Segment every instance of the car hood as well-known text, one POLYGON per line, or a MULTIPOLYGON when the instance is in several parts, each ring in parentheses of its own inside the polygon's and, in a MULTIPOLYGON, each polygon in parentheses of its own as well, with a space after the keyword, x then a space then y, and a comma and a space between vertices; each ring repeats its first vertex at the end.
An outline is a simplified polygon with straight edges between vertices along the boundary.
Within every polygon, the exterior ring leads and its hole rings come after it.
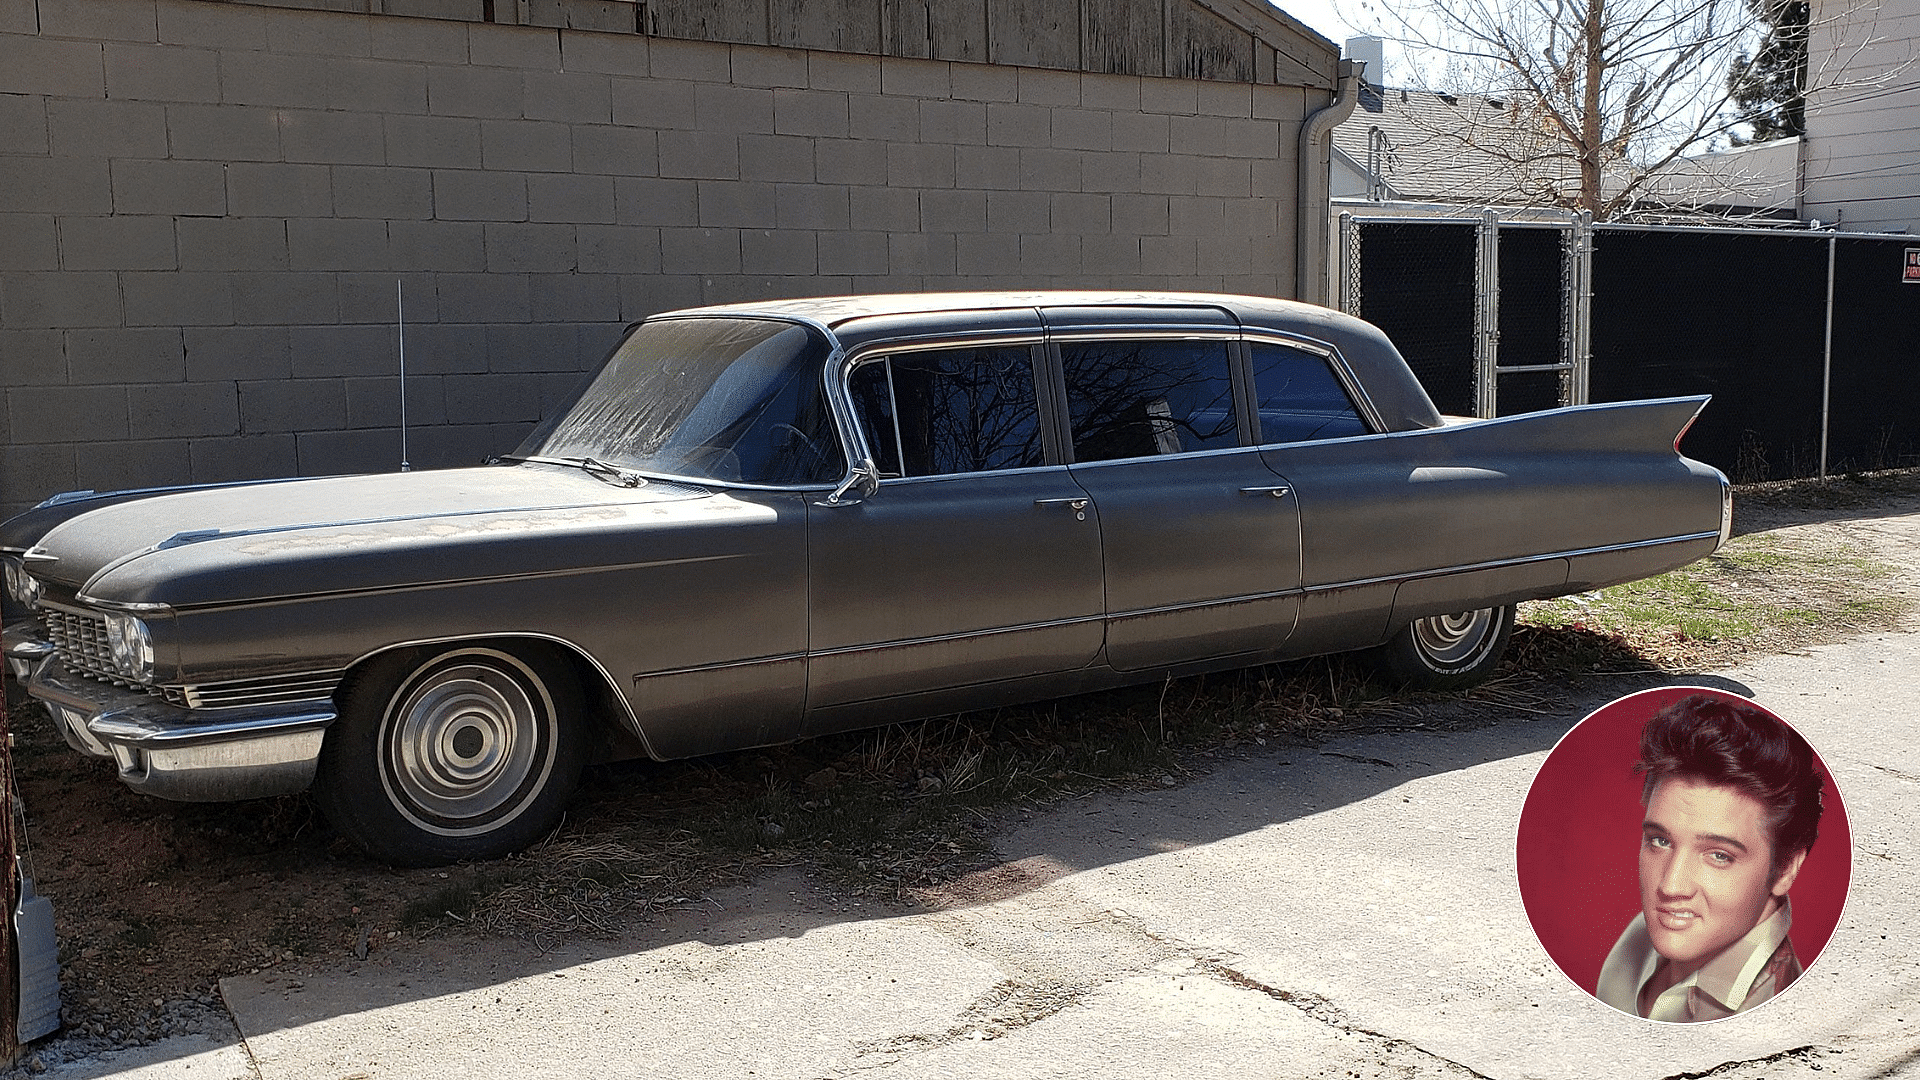
POLYGON ((29 557, 34 573, 51 582, 104 599, 136 603, 216 602, 345 587, 353 577, 370 586, 393 581, 396 570, 367 571, 366 563, 401 560, 407 567, 400 576, 416 581, 455 577, 478 570, 466 564, 478 547, 497 555, 535 540, 630 523, 640 514, 657 521, 662 507, 713 500, 707 490, 657 480, 632 489, 616 486, 571 469, 538 464, 354 476, 175 492, 106 505, 70 518, 43 534, 29 557), (182 587, 187 579, 201 580, 201 588, 182 587), (342 575, 349 563, 362 569, 342 575), (428 561, 422 553, 444 552, 428 561))

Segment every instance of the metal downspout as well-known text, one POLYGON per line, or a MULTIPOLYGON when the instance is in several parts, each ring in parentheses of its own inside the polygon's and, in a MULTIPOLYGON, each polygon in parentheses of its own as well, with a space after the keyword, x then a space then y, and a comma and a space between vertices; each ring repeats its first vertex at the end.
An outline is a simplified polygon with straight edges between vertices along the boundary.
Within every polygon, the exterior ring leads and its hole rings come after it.
POLYGON ((1294 291, 1298 299, 1323 305, 1329 303, 1326 268, 1330 203, 1328 166, 1323 162, 1322 148, 1334 127, 1348 118, 1358 104, 1364 64, 1344 59, 1339 62, 1335 99, 1330 104, 1307 115, 1301 125, 1297 153, 1297 186, 1296 254, 1294 291))

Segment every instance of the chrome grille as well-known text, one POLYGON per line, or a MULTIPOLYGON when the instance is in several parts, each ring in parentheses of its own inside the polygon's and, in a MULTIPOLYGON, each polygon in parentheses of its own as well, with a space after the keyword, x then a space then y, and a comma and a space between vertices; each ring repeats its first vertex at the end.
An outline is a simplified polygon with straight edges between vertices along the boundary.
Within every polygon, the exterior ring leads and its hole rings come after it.
POLYGON ((107 636, 106 621, 101 615, 43 606, 39 612, 65 666, 74 673, 122 687, 131 687, 135 685, 122 676, 113 662, 107 636))
POLYGON ((171 702, 198 709, 219 709, 323 699, 330 697, 343 678, 344 672, 334 671, 280 675, 215 683, 207 683, 165 688, 167 699, 171 702))

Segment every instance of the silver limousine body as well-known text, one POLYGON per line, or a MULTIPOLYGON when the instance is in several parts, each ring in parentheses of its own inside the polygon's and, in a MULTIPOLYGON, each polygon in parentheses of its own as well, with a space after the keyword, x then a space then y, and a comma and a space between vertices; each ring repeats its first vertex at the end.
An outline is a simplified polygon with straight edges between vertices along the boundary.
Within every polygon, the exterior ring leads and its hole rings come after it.
POLYGON ((599 756, 687 757, 918 717, 1339 650, 1370 649, 1391 677, 1433 685, 1463 684, 1492 670, 1511 630, 1513 604, 1653 575, 1708 555, 1727 538, 1731 510, 1725 477, 1676 450, 1704 398, 1596 405, 1480 422, 1441 417, 1389 341, 1370 324, 1324 309, 1270 299, 1186 294, 895 294, 738 305, 662 314, 635 327, 576 396, 510 456, 483 467, 56 498, 0 526, 10 602, 5 655, 76 750, 111 759, 130 787, 177 800, 232 800, 314 788, 333 822, 379 857, 408 864, 494 856, 533 841, 557 820, 582 765, 599 756))

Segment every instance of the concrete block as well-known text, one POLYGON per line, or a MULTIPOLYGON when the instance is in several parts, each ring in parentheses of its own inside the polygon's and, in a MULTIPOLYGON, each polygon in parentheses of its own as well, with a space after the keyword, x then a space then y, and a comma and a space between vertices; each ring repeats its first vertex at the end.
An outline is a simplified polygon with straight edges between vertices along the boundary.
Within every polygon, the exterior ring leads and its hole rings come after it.
POLYGON ((0 356, 5 357, 6 371, 5 386, 62 385, 69 382, 63 332, 55 329, 17 330, 0 330, 0 356))
POLYGON ((338 217, 413 220, 430 219, 433 215, 432 173, 425 169, 340 165, 332 170, 331 185, 333 193, 334 212, 338 217))
MULTIPOLYGON (((1225 200, 1223 208, 1226 217, 1225 230, 1227 235, 1254 238, 1270 238, 1282 234, 1281 215, 1283 211, 1291 215, 1290 205, 1285 208, 1279 199, 1266 197, 1225 200)), ((1290 215, 1287 220, 1289 230, 1292 220, 1290 215)))
POLYGON ((1243 159, 1203 159, 1197 162, 1197 182, 1192 190, 1200 194, 1229 198, 1247 197, 1252 193, 1251 170, 1253 162, 1243 159))
POLYGON ((369 113, 312 111, 288 109, 280 112, 284 158, 290 162, 355 164, 369 165, 383 163, 385 159, 385 135, 381 116, 369 113))
POLYGON ((949 65, 950 96, 954 99, 982 102, 1013 102, 1019 100, 1019 80, 1018 69, 1006 66, 956 62, 949 65))
POLYGON ((481 122, 475 119, 433 116, 388 115, 383 117, 383 142, 387 164, 435 168, 479 169, 482 163, 481 122))
MULTIPOLYGON (((401 439, 397 430, 379 429, 352 429, 348 430, 300 432, 281 437, 294 439, 299 473, 304 476, 395 471, 400 461, 401 439)), ((415 437, 425 436, 427 432, 414 432, 415 437)))
POLYGON ((128 393, 124 387, 10 387, 5 395, 11 438, 14 444, 82 443, 125 440, 130 432, 128 393))
POLYGON ((378 18, 370 20, 369 51, 374 58, 415 61, 434 64, 464 64, 468 58, 468 36, 466 25, 430 18, 378 18))
POLYGON ((1173 115, 1195 115, 1198 111, 1197 81, 1181 79, 1146 78, 1141 80, 1140 93, 1140 107, 1143 111, 1173 115))
MULTIPOLYGON (((1020 273, 1019 242, 1020 236, 1012 234, 991 233, 987 234, 963 234, 956 236, 956 273, 965 277, 1011 275, 1020 273)), ((968 283, 965 287, 991 287, 986 283, 968 283)))
POLYGON ((702 303, 702 279, 696 275, 679 271, 685 268, 674 268, 677 272, 625 276, 622 280, 622 319, 638 320, 661 312, 696 306, 702 303))
POLYGON ((649 75, 649 38, 642 35, 581 32, 562 30, 560 37, 562 70, 640 77, 649 75))
POLYGON ((696 127, 694 107, 695 83, 657 78, 648 79, 613 77, 611 81, 612 117, 615 124, 640 128, 690 130, 696 127))
POLYGON ((775 226, 782 229, 806 229, 823 230, 848 228, 850 221, 850 201, 848 191, 843 185, 802 184, 774 184, 775 226))
POLYGON ((1279 121, 1259 119, 1247 120, 1234 119, 1226 121, 1228 144, 1232 150, 1230 156, 1269 159, 1293 152, 1295 140, 1297 128, 1289 125, 1284 135, 1279 121))
POLYGON ((1019 265, 1022 273, 1038 277, 1075 279, 1083 277, 1088 269, 1081 261, 1080 237, 1072 235, 1044 234, 1019 236, 1019 265))
POLYGON ((1109 74, 1085 72, 1080 75, 1080 105, 1086 108, 1120 112, 1137 112, 1140 107, 1140 77, 1136 75, 1109 74))
POLYGON ((290 435, 246 436, 191 439, 188 444, 193 479, 197 482, 222 482, 285 477, 299 475, 295 438, 290 435))
POLYGON ((773 184, 717 181, 699 183, 697 225, 709 228, 771 228, 777 224, 776 191, 773 184))
POLYGON ((805 50, 736 44, 731 47, 730 64, 730 80, 735 86, 768 88, 779 87, 797 88, 810 86, 809 53, 805 50))
POLYGON ((577 265, 582 274, 614 274, 657 273, 662 268, 659 228, 621 225, 580 225, 577 230, 577 265))
POLYGON ((660 174, 664 177, 700 179, 738 179, 741 175, 737 135, 723 132, 699 131, 663 131, 659 135, 660 174))
POLYGON ((59 219, 61 266, 68 270, 170 270, 178 268, 173 218, 164 216, 136 216, 119 215, 106 217, 64 217, 59 219))
POLYGON ((912 231, 918 227, 919 215, 919 200, 917 191, 882 187, 849 187, 850 212, 853 225, 857 229, 892 231, 912 231))
POLYGON ((920 213, 919 230, 931 233, 983 232, 988 231, 987 192, 975 190, 932 190, 920 193, 919 203, 920 213))
POLYGON ((781 89, 773 92, 774 116, 774 129, 778 134, 845 138, 849 133, 849 101, 846 93, 805 90, 781 89))
POLYGON ((4 49, 7 59, 0 67, 0 93, 45 95, 75 98, 104 98, 106 91, 102 45, 96 42, 74 41, 11 34, 0 37, 0 49, 4 49))
POLYGON ((962 188, 988 190, 1020 188, 1022 149, 1015 147, 969 147, 957 158, 956 185, 962 188))
MULTIPOLYGON (((345 388, 346 426, 352 428, 398 428, 400 421, 400 403, 399 380, 396 375, 342 379, 345 388)), ((446 424, 447 419, 442 375, 417 375, 410 370, 407 377, 406 406, 410 445, 415 428, 446 424)))
POLYGON ((701 130, 707 132, 750 133, 774 133, 774 92, 767 89, 701 83, 695 85, 695 124, 701 130))
POLYGON ((717 42, 651 37, 648 41, 651 74, 656 78, 719 83, 727 83, 731 78, 731 46, 717 42))
POLYGON ((1043 147, 1050 145, 1052 139, 1051 112, 1047 107, 1024 103, 996 104, 987 105, 987 143, 997 146, 1043 147))
POLYGON ((896 143, 888 145, 888 184, 898 187, 927 188, 951 188, 955 185, 956 171, 956 148, 950 145, 896 143))
POLYGON ((895 142, 915 141, 919 138, 920 124, 918 102, 906 97, 855 94, 849 96, 849 135, 855 139, 895 142))
POLYGON ((134 439, 174 438, 208 436, 231 436, 239 433, 238 395, 235 385, 226 383, 197 384, 181 383, 146 386, 128 394, 129 416, 128 435, 134 439))
POLYGON ((1112 150, 1148 153, 1164 153, 1168 152, 1172 117, 1162 114, 1124 112, 1110 115, 1110 144, 1112 150))
POLYGON ((593 73, 529 71, 525 75, 524 99, 527 117, 531 119, 591 124, 604 124, 612 122, 611 81, 608 76, 593 73))
POLYGON ((859 56, 849 54, 813 51, 807 53, 808 71, 808 86, 816 90, 877 94, 881 89, 879 57, 859 56))
POLYGON ((234 326, 230 327, 187 327, 182 330, 186 376, 187 381, 196 383, 256 379, 285 379, 291 374, 288 330, 277 327, 234 326))
POLYGON ((0 192, 4 192, 4 205, 8 211, 65 214, 95 214, 112 212, 114 206, 108 164, 104 158, 73 159, 14 156, 0 156, 0 192))
POLYGON ((893 274, 923 275, 928 274, 954 274, 957 267, 956 255, 957 245, 954 235, 939 233, 890 234, 889 241, 889 271, 893 274))
POLYGON ((1143 236, 1140 241, 1141 247, 1141 265, 1143 272, 1159 275, 1196 275, 1199 271, 1200 262, 1199 255, 1201 240, 1191 235, 1143 236))
POLYGON ((167 271, 163 272, 124 272, 119 275, 125 326, 232 325, 235 321, 235 310, 229 275, 224 273, 167 271))
POLYGON ((1222 199, 1194 196, 1175 196, 1169 199, 1169 230, 1171 234, 1207 237, 1219 237, 1227 234, 1225 209, 1222 199))
POLYGON ((818 245, 819 273, 829 275, 886 274, 889 264, 888 233, 876 231, 847 231, 819 234, 818 245))
MULTIPOLYGON (((56 492, 80 489, 76 477, 75 448, 70 445, 36 445, 0 444, 0 516, 10 516, 23 511, 42 498, 56 492)), ((10 412, 4 401, 0 399, 0 425, 5 425, 10 412)))
POLYGON ((279 53, 339 56, 368 56, 371 51, 370 19, 329 12, 283 12, 270 19, 267 24, 268 48, 279 53))
POLYGON ((886 143, 878 140, 816 138, 814 142, 814 178, 821 184, 846 184, 869 185, 882 182, 886 174, 886 143))
POLYGON ((1106 235, 1085 235, 1080 238, 1081 258, 1087 273, 1098 275, 1135 274, 1141 271, 1140 238, 1129 235, 1110 234, 1106 235))
POLYGON ((211 48, 261 50, 267 48, 266 20, 268 11, 231 4, 214 5, 192 0, 159 0, 156 7, 157 40, 166 44, 199 46, 211 48))
POLYGON ((1196 89, 1196 106, 1198 111, 1205 114, 1222 117, 1252 117, 1254 84, 1244 82, 1198 81, 1196 89))
POLYGON ((637 177, 616 177, 616 222, 625 225, 692 225, 698 221, 698 185, 690 180, 637 177))
POLYGON ((1253 117, 1260 119, 1271 119, 1285 123, 1298 124, 1308 112, 1305 89, 1300 87, 1262 84, 1253 86, 1253 117))
POLYGON ((744 230, 740 238, 743 271, 748 274, 805 275, 814 273, 818 268, 818 254, 815 232, 808 230, 744 230))
POLYGON ((1060 108, 1052 111, 1050 119, 1052 148, 1094 151, 1105 151, 1111 149, 1113 144, 1112 125, 1113 114, 1103 110, 1060 108))
POLYGON ((919 59, 898 57, 882 57, 881 62, 881 93, 892 96, 942 99, 951 95, 950 64, 944 60, 919 59))
POLYGON ((1022 67, 1018 71, 1018 98, 1020 102, 1046 106, 1077 106, 1082 104, 1081 87, 1081 76, 1079 72, 1022 67))
POLYGON ((111 99, 214 103, 221 100, 222 85, 219 53, 213 50, 171 45, 116 44, 105 45, 103 56, 107 91, 111 99))
POLYGON ((738 147, 741 176, 755 181, 773 183, 806 183, 814 180, 814 144, 811 138, 796 136, 762 135, 739 135, 738 147))
POLYGON ((0 271, 49 271, 59 269, 59 248, 54 216, 50 214, 0 213, 0 271))
POLYGON ((241 325, 262 326, 293 326, 337 323, 339 315, 337 283, 334 275, 329 273, 243 273, 234 275, 231 288, 236 322, 241 325))
POLYGON ((271 109, 249 106, 180 104, 167 106, 169 140, 172 158, 181 159, 202 159, 222 161, 276 161, 282 157, 276 113, 271 109))
POLYGON ((992 191, 987 194, 988 233, 999 234, 1045 233, 1051 228, 1051 195, 1042 191, 992 191))
POLYGON ((525 221, 528 213, 525 177, 517 174, 507 173, 435 170, 433 174, 435 217, 444 220, 525 221))
POLYGON ((177 327, 156 328, 72 330, 65 334, 65 349, 70 382, 74 385, 179 382, 185 378, 186 369, 182 330, 177 327))
POLYGON ((388 224, 388 250, 390 263, 395 270, 476 272, 485 270, 484 225, 478 222, 416 221, 391 220, 388 224))
POLYGON ((164 158, 168 156, 168 134, 166 112, 162 106, 153 103, 92 99, 53 99, 47 103, 52 153, 61 157, 93 157, 164 158))
POLYGON ((531 172, 571 172, 571 134, 565 125, 530 120, 484 120, 481 125, 483 167, 489 170, 509 170, 531 172))
POLYGON ((531 319, 530 286, 525 274, 485 273, 481 274, 439 274, 435 281, 442 322, 458 323, 504 323, 527 322, 531 319))
POLYGON ((1082 183, 1081 154, 1075 151, 1038 148, 1023 148, 1020 152, 1020 184, 1023 189, 1047 191, 1079 191, 1082 183))
POLYGON ((969 146, 984 145, 987 141, 987 107, 979 102, 924 100, 919 103, 919 137, 923 142, 969 146))
POLYGON ((11 272, 0 275, 0 325, 10 329, 111 327, 123 324, 117 274, 109 272, 68 272, 11 272))
POLYGON ((486 226, 487 270, 496 273, 564 272, 573 270, 577 264, 577 249, 574 228, 567 224, 490 224, 486 226))
POLYGON ((537 222, 597 223, 610 224, 615 221, 615 178, 604 176, 541 174, 533 174, 528 177, 529 220, 537 222))
POLYGON ((1111 198, 1107 195, 1062 193, 1053 195, 1051 201, 1051 227, 1054 232, 1084 236, 1110 233, 1113 228, 1113 211, 1111 198))
POLYGON ((288 269, 287 224, 281 219, 255 218, 179 217, 173 221, 179 268, 186 271, 275 271, 288 269))
POLYGON ((1195 164, 1192 160, 1168 155, 1142 154, 1140 158, 1139 192, 1154 194, 1188 194, 1194 190, 1195 164))
POLYGON ((1086 152, 1081 155, 1081 189, 1088 192, 1105 193, 1137 193, 1140 189, 1140 162, 1144 155, 1136 153, 1108 152, 1086 152))
POLYGON ((289 332, 292 381, 334 379, 350 376, 373 376, 397 373, 397 342, 392 326, 295 326, 289 332))
POLYGON ((156 15, 153 0, 37 0, 40 33, 52 37, 154 42, 158 39, 156 15))
POLYGON ((251 435, 345 428, 347 420, 345 380, 338 378, 301 378, 269 381, 244 381, 237 384, 241 433, 251 435))
POLYGON ((330 62, 327 97, 330 108, 371 113, 419 114, 429 112, 428 67, 415 63, 370 59, 349 59, 330 62))
POLYGON ((1113 221, 1112 227, 1115 234, 1137 237, 1168 234, 1171 220, 1170 197, 1166 195, 1117 194, 1112 199, 1111 206, 1113 221))
POLYGON ((518 118, 524 115, 524 81, 522 72, 481 67, 436 65, 427 69, 429 111, 435 115, 492 118, 518 118))
POLYGON ((386 221, 333 218, 315 219, 292 219, 287 222, 289 258, 289 268, 294 271, 328 271, 377 269, 389 266, 386 248, 386 221))
POLYGON ((736 274, 740 272, 739 230, 730 228, 684 228, 668 227, 661 230, 663 267, 669 272, 700 274, 736 274))
POLYGON ((136 489, 179 483, 191 478, 189 455, 190 438, 164 438, 148 440, 93 444, 76 456, 76 482, 80 487, 103 491, 136 489))
POLYGON ((481 66, 541 70, 560 70, 562 63, 559 30, 547 28, 525 28, 483 23, 469 25, 468 32, 470 63, 481 66))
POLYGON ((344 324, 377 324, 392 328, 397 320, 396 285, 403 285, 405 292, 405 316, 409 340, 420 325, 438 321, 438 308, 435 279, 430 271, 416 271, 409 273, 381 272, 344 272, 336 275, 340 309, 340 322, 344 324))
POLYGON ((658 148, 655 131, 624 127, 593 125, 577 125, 572 128, 572 160, 574 173, 616 176, 648 176, 658 172, 658 148))
MULTIPOLYGON (((448 414, 463 423, 530 422, 540 419, 540 378, 533 373, 491 373, 479 376, 453 375, 444 377, 445 408, 448 414)), ((539 363, 572 364, 570 340, 559 354, 560 345, 556 343, 554 355, 537 358, 539 363)), ((529 360, 534 359, 522 356, 515 359, 529 360)))
POLYGON ((6 147, 10 153, 24 155, 45 155, 51 152, 46 98, 36 95, 0 94, 0 147, 6 147))
POLYGON ((328 107, 331 66, 328 59, 316 56, 292 56, 275 53, 232 51, 220 55, 221 98, 228 103, 238 105, 324 109, 328 107))
MULTIPOLYGON (((620 301, 620 280, 616 274, 533 274, 530 280, 530 300, 534 323, 560 332, 567 340, 567 352, 572 352, 572 325, 583 322, 603 321, 618 316, 620 301)), ((574 370, 578 363, 570 360, 566 370, 574 370)), ((489 361, 493 370, 501 370, 497 363, 489 361)), ((489 328, 490 336, 497 328, 489 328)))
POLYGON ((416 375, 443 374, 457 372, 481 372, 487 370, 487 361, 485 337, 486 327, 477 325, 453 325, 441 323, 408 328, 408 367, 410 380, 416 375))

